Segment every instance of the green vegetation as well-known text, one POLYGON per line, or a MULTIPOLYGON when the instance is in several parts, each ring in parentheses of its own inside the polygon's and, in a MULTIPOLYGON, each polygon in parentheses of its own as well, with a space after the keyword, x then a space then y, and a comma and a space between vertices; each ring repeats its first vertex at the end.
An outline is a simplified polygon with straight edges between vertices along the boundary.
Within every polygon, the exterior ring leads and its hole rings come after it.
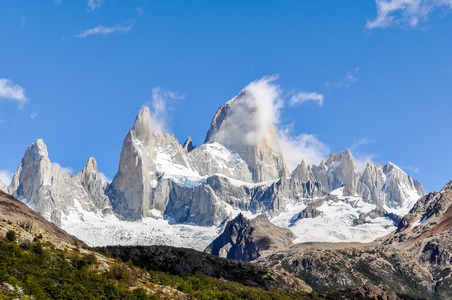
POLYGON ((13 230, 9 230, 6 234, 6 238, 11 242, 15 241, 17 237, 16 234, 17 233, 13 230))
POLYGON ((166 298, 185 299, 320 299, 314 294, 292 294, 279 291, 266 291, 244 286, 240 284, 201 275, 188 275, 174 276, 154 271, 147 271, 133 266, 130 262, 126 263, 109 258, 104 261, 100 262, 95 252, 57 249, 49 242, 44 243, 36 237, 33 242, 24 242, 20 245, 5 238, 0 241, 0 299, 162 299, 166 298))
POLYGON ((32 243, 24 243, 20 246, 14 242, 0 241, 0 280, 3 296, 7 299, 28 299, 32 295, 36 299, 156 299, 152 296, 147 296, 145 291, 140 288, 133 291, 129 289, 130 283, 127 276, 108 271, 96 271, 90 268, 98 262, 93 254, 82 254, 65 250, 54 249, 52 244, 43 244, 38 240, 32 243))
POLYGON ((37 237, 32 241, 22 241, 20 245, 13 239, 5 237, 0 243, 0 299, 134 299, 138 300, 153 299, 279 299, 344 299, 364 299, 350 289, 308 293, 290 293, 272 290, 266 291, 245 286, 238 283, 210 277, 200 274, 184 274, 176 276, 157 271, 149 271, 136 267, 130 262, 123 262, 118 259, 109 258, 92 251, 78 248, 70 249, 57 249, 49 242, 42 242, 42 238, 37 237))

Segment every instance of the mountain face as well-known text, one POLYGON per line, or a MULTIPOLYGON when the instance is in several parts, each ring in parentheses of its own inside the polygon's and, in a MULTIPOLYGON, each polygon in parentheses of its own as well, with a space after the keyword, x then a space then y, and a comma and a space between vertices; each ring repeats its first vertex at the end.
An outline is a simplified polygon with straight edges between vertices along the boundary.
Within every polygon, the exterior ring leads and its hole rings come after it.
POLYGON ((308 180, 321 182, 325 190, 330 192, 339 188, 345 185, 368 202, 383 206, 384 205, 391 207, 402 206, 406 200, 414 201, 423 196, 424 192, 423 187, 418 181, 414 180, 397 166, 389 162, 385 165, 374 165, 368 163, 365 169, 361 174, 357 168, 353 156, 349 150, 345 150, 341 153, 330 154, 329 158, 326 163, 322 162, 319 165, 307 166, 303 160, 292 173, 292 177, 298 178, 302 181, 308 180))
POLYGON ((142 217, 149 217, 155 214, 160 215, 164 212, 168 200, 164 197, 159 197, 159 191, 156 190, 159 180, 164 177, 164 168, 176 165, 189 177, 191 171, 184 157, 186 152, 174 137, 167 134, 163 134, 159 132, 153 132, 151 126, 150 111, 146 106, 139 113, 132 128, 129 132, 124 141, 121 153, 118 173, 115 176, 109 188, 109 196, 115 211, 120 215, 127 219, 138 219, 142 217))
POLYGON ((431 193, 420 198, 407 215, 403 217, 395 231, 371 243, 306 243, 280 248, 275 251, 263 251, 256 261, 269 266, 283 269, 303 280, 314 288, 321 289, 355 287, 370 283, 385 289, 428 299, 451 299, 452 291, 452 182, 450 182, 439 192, 431 193))
POLYGON ((272 124, 264 125, 260 124, 258 98, 250 91, 245 89, 237 96, 219 108, 214 117, 206 137, 205 143, 218 143, 235 152, 241 157, 248 167, 254 182, 261 182, 275 179, 286 176, 290 173, 289 172, 281 152, 276 136, 275 130, 272 124))
POLYGON ((58 164, 52 164, 48 156, 47 148, 42 140, 37 140, 36 143, 31 144, 27 150, 13 178, 11 185, 8 189, 11 195, 23 201, 34 210, 38 212, 48 220, 60 226, 62 225, 62 217, 72 214, 83 214, 83 212, 95 212, 102 211, 107 212, 109 209, 109 202, 99 181, 100 175, 96 167, 96 163, 94 159, 90 159, 87 165, 83 171, 75 176, 71 176, 63 172, 58 164))
POLYGON ((118 171, 111 184, 103 184, 94 158, 90 158, 85 168, 76 175, 65 174, 58 165, 50 162, 46 146, 42 140, 38 140, 30 146, 19 166, 8 191, 47 219, 94 245, 121 244, 164 244, 195 247, 202 251, 220 232, 224 224, 242 212, 255 216, 264 213, 272 224, 294 231, 297 242, 310 241, 369 241, 387 234, 394 229, 398 219, 396 215, 423 194, 422 186, 393 164, 367 166, 363 173, 358 170, 350 150, 330 155, 326 162, 309 166, 303 160, 290 176, 273 127, 272 118, 259 104, 267 99, 250 86, 246 88, 237 96, 219 108, 213 119, 204 144, 196 148, 189 137, 183 147, 174 136, 154 128, 149 108, 145 107, 138 113, 134 124, 125 138, 121 152, 118 171), (321 234, 313 234, 312 227, 317 228, 321 234))
POLYGON ((292 241, 297 237, 290 230, 278 227, 272 224, 265 215, 260 215, 251 220, 247 220, 241 213, 236 218, 228 222, 222 234, 218 237, 206 248, 204 252, 221 257, 236 259, 243 261, 250 261, 254 260, 259 256, 261 251, 272 249, 279 247, 287 247, 293 245, 292 241))

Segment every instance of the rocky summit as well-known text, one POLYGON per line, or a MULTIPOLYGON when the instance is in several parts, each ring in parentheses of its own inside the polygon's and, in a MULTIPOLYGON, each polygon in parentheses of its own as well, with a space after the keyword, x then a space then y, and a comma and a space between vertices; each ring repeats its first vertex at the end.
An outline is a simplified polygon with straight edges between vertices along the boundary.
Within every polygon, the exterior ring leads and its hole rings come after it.
MULTIPOLYGON (((423 186, 393 164, 379 165, 368 164, 363 173, 359 171, 352 153, 348 150, 330 155, 327 161, 316 165, 308 165, 300 156, 300 163, 292 172, 288 171, 273 123, 276 117, 261 109, 258 101, 270 101, 267 96, 259 93, 253 85, 249 85, 235 97, 219 108, 213 118, 204 143, 196 148, 189 137, 183 146, 174 136, 162 131, 155 123, 147 106, 138 113, 133 125, 124 140, 120 156, 118 170, 111 183, 103 183, 95 158, 89 158, 85 168, 75 175, 66 174, 59 165, 50 161, 46 144, 39 139, 27 149, 14 177, 8 191, 44 217, 90 244, 99 246, 113 244, 162 244, 193 247, 202 251, 224 230, 225 224, 241 213, 249 219, 264 214, 270 223, 294 232, 294 243, 311 241, 330 242, 362 241, 369 242, 396 229, 398 222, 416 200, 424 195, 423 186)), ((251 233, 252 240, 256 241, 257 236, 251 233)))

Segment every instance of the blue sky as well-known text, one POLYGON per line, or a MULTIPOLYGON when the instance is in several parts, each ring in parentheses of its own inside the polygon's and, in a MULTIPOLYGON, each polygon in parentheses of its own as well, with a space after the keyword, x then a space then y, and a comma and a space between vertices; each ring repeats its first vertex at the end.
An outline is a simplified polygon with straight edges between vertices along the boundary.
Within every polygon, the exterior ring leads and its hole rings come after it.
POLYGON ((196 146, 202 144, 213 116, 219 106, 230 99, 251 82, 266 76, 279 77, 272 82, 281 92, 282 105, 278 110, 278 126, 293 143, 321 155, 350 148, 359 161, 370 160, 375 163, 393 162, 420 181, 428 191, 438 190, 451 179, 450 132, 452 105, 452 1, 425 0, 305 1, 98 1, 3 1, 0 5, 0 168, 0 178, 11 178, 29 144, 40 138, 48 145, 50 160, 79 173, 90 156, 97 158, 99 170, 111 179, 117 171, 122 143, 142 105, 164 105, 159 117, 182 144, 191 135, 196 146))

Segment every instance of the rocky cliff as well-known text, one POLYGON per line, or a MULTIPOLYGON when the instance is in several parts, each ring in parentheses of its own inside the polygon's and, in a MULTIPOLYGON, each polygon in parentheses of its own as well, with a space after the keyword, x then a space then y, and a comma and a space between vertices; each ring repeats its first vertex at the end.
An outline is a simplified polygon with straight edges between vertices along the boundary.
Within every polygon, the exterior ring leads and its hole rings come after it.
POLYGON ((262 252, 270 249, 274 251, 277 248, 281 247, 285 248, 292 245, 292 242, 296 237, 290 230, 278 227, 269 222, 267 216, 260 215, 253 219, 248 220, 240 213, 236 218, 228 222, 222 234, 213 241, 205 250, 206 253, 212 254, 217 256, 245 261, 254 261, 262 252))
POLYGON ((282 177, 287 176, 289 172, 281 152, 273 124, 261 124, 261 115, 258 96, 254 93, 252 89, 245 88, 240 94, 219 108, 213 119, 204 143, 218 143, 223 145, 240 156, 247 166, 254 182, 259 182, 271 180, 282 177))
MULTIPOLYGON (((174 136, 154 128, 149 108, 145 107, 139 112, 132 127, 125 138, 121 151, 118 171, 110 185, 102 185, 95 158, 90 158, 85 168, 78 175, 65 174, 59 166, 50 162, 46 146, 42 140, 37 140, 26 152, 8 190, 47 219, 65 228, 81 228, 77 233, 89 238, 92 243, 98 242, 89 231, 104 232, 106 236, 116 235, 115 225, 105 226, 106 219, 112 224, 118 224, 119 220, 140 221, 150 218, 161 221, 159 225, 184 224, 204 226, 218 226, 236 216, 243 211, 267 215, 271 222, 281 227, 291 227, 299 240, 344 241, 370 240, 388 233, 395 226, 386 216, 390 213, 389 209, 409 205, 423 194, 422 186, 393 164, 367 166, 363 173, 359 172, 351 152, 347 149, 341 153, 331 154, 326 162, 310 166, 303 161, 292 173, 290 178, 277 138, 274 127, 275 116, 262 109, 261 102, 278 98, 267 96, 275 92, 270 89, 262 95, 256 88, 257 82, 248 86, 238 95, 218 109, 213 119, 204 144, 196 148, 189 137, 183 147, 174 136), (378 206, 386 208, 387 214, 370 213, 378 206), (311 227, 316 227, 322 234, 312 235, 311 227)), ((129 241, 134 238, 127 235, 119 240, 129 241)))
POLYGON ((82 214, 86 212, 108 211, 110 205, 108 200, 105 196, 100 180, 100 175, 95 167, 95 161, 91 159, 85 169, 80 174, 73 176, 63 172, 58 164, 52 164, 48 156, 47 148, 43 141, 39 139, 28 148, 13 178, 11 185, 8 189, 11 195, 23 201, 29 206, 50 221, 61 226, 63 217, 72 214, 82 214))
POLYGON ((349 150, 345 150, 341 153, 330 154, 326 163, 322 162, 318 165, 307 166, 303 160, 292 173, 292 177, 298 178, 301 182, 309 180, 321 182, 324 188, 328 193, 345 185, 364 199, 372 203, 383 206, 384 205, 391 207, 403 206, 406 201, 414 202, 425 194, 422 186, 418 181, 414 180, 397 166, 390 162, 385 165, 375 165, 368 163, 366 167, 362 173, 357 169, 355 160, 349 150))

